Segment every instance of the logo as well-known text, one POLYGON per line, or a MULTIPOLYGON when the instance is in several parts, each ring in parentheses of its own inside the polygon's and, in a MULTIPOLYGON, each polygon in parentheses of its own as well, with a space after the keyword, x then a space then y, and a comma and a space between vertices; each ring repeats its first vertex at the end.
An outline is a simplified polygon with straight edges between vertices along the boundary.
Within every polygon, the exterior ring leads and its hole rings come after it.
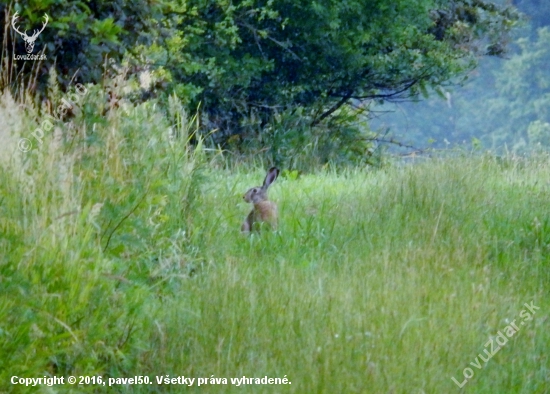
POLYGON ((34 48, 35 43, 38 37, 44 30, 49 20, 47 14, 44 14, 44 21, 41 30, 35 30, 31 36, 27 35, 27 29, 25 32, 21 32, 16 26, 17 20, 19 17, 17 11, 12 18, 12 26, 15 31, 22 37, 25 43, 25 48, 28 55, 19 56, 14 54, 14 60, 45 60, 46 57, 43 54, 42 56, 32 55, 34 48))

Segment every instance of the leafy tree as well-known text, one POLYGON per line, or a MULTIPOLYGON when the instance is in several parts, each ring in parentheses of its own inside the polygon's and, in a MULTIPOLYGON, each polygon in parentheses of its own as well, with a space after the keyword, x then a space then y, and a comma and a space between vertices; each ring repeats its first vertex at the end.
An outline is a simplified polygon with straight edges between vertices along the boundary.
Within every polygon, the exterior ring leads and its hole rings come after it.
POLYGON ((199 101, 211 115, 215 126, 231 135, 242 130, 243 122, 252 119, 261 126, 265 125, 275 113, 298 107, 305 108, 311 124, 315 125, 337 112, 344 105, 373 99, 390 100, 412 96, 443 84, 473 68, 478 54, 502 54, 506 38, 516 16, 512 9, 498 7, 487 1, 396 1, 380 0, 367 2, 330 0, 317 2, 286 0, 262 2, 242 1, 230 4, 221 0, 187 2, 185 9, 172 12, 179 17, 172 19, 178 37, 170 38, 166 67, 170 72, 172 80, 182 92, 193 92, 195 106, 199 101))
MULTIPOLYGON (((280 137, 277 124, 297 124, 299 133, 342 134, 338 141, 358 141, 363 127, 359 116, 367 112, 373 100, 398 100, 413 97, 456 81, 475 67, 477 57, 486 54, 501 54, 505 50, 508 34, 518 17, 514 9, 483 0, 315 0, 194 0, 157 2, 117 0, 113 2, 48 0, 41 2, 27 0, 15 6, 0 5, 0 12, 6 21, 18 9, 28 28, 37 25, 44 12, 49 12, 51 22, 40 41, 46 44, 48 57, 38 72, 3 56, 2 63, 13 68, 30 87, 35 80, 46 82, 48 68, 56 67, 60 81, 66 86, 78 70, 81 79, 87 82, 100 82, 106 56, 119 60, 126 55, 136 72, 145 69, 152 72, 155 90, 151 93, 166 98, 173 91, 193 110, 199 107, 206 114, 203 123, 207 130, 218 129, 216 142, 228 143, 264 134, 280 137), (290 117, 289 121, 276 121, 281 116, 290 117)), ((335 142, 323 137, 328 147, 335 142)), ((3 86, 14 80, 3 78, 3 86)), ((2 34, 12 34, 10 29, 4 29, 2 34)))
POLYGON ((15 91, 22 87, 31 92, 43 92, 46 88, 50 68, 55 67, 61 85, 66 88, 75 77, 84 82, 100 82, 105 68, 105 59, 108 57, 120 60, 127 51, 132 52, 137 43, 150 44, 156 35, 154 31, 157 24, 155 18, 161 19, 160 9, 159 5, 145 0, 129 1, 125 0, 105 1, 101 0, 89 1, 31 0, 14 3, 0 0, 0 20, 5 20, 5 26, 0 31, 0 39, 4 44, 1 57, 2 69, 0 84, 1 90, 9 86, 15 91), (39 28, 43 22, 45 13, 49 18, 47 26, 40 35, 34 53, 44 52, 47 59, 43 61, 29 62, 14 60, 12 54, 26 54, 23 40, 10 26, 16 11, 18 15, 18 23, 21 31, 39 28))

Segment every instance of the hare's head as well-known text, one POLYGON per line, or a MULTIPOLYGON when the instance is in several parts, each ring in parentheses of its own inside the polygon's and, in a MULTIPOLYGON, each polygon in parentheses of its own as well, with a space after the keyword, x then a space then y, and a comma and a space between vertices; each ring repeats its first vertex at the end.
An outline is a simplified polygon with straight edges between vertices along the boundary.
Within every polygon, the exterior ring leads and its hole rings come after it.
POLYGON ((278 177, 279 171, 276 167, 272 167, 268 172, 265 178, 262 186, 257 186, 250 189, 244 194, 243 199, 247 202, 251 203, 256 204, 262 201, 268 200, 267 191, 269 187, 278 177))

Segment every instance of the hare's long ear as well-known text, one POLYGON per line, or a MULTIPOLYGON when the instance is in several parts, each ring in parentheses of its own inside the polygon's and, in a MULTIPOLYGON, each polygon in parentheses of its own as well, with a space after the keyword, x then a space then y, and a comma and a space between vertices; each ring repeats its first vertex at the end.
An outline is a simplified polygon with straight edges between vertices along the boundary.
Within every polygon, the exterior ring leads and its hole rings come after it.
POLYGON ((275 167, 271 167, 273 168, 270 168, 264 180, 264 182, 262 188, 263 190, 267 190, 267 189, 277 178, 280 170, 275 167))

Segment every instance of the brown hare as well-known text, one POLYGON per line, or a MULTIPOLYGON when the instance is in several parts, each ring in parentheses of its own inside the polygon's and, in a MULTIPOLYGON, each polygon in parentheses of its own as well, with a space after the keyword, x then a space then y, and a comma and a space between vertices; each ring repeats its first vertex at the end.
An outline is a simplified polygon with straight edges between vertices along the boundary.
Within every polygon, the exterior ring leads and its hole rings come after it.
POLYGON ((269 187, 278 177, 279 171, 276 167, 272 167, 267 173, 262 186, 253 187, 247 191, 243 197, 245 201, 253 204, 254 208, 253 209, 246 218, 241 227, 242 233, 247 233, 255 229, 259 230, 260 223, 268 223, 273 230, 277 228, 278 215, 277 206, 274 202, 268 200, 267 191, 269 187))

